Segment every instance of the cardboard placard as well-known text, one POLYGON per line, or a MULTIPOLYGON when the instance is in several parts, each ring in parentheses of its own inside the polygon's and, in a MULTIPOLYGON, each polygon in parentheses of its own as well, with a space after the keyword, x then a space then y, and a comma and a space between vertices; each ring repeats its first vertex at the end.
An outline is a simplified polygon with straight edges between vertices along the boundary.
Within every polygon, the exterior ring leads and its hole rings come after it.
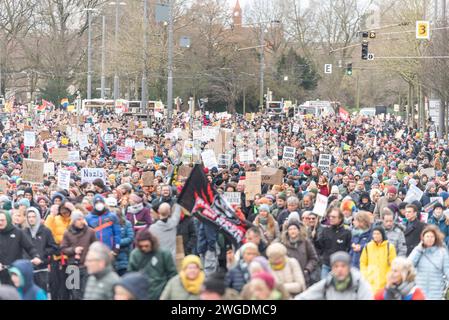
POLYGON ((140 138, 142 138, 144 136, 143 131, 143 129, 137 129, 136 132, 136 136, 140 138))
POLYGON ((140 162, 145 163, 146 163, 148 159, 152 159, 154 155, 154 151, 153 150, 149 150, 142 149, 138 150, 135 150, 135 159, 140 162))
POLYGON ((270 185, 281 185, 283 181, 283 171, 276 168, 264 167, 263 167, 261 171, 262 177, 262 183, 264 183, 270 185))
POLYGON ((50 138, 50 132, 47 130, 43 130, 45 131, 41 131, 39 135, 41 140, 46 140, 50 138))
POLYGON ((261 192, 261 184, 262 178, 261 171, 257 171, 255 172, 246 172, 245 185, 245 192, 247 199, 252 200, 254 200, 255 195, 260 194, 261 192))
POLYGON ((143 186, 152 186, 154 185, 154 181, 155 177, 154 176, 154 172, 150 171, 145 171, 147 172, 143 172, 142 176, 142 180, 143 186))
POLYGON ((56 148, 52 151, 51 156, 51 158, 56 162, 63 161, 67 161, 68 157, 68 149, 66 148, 56 148))
POLYGON ((428 178, 432 178, 435 177, 436 173, 435 174, 435 169, 433 168, 427 168, 425 169, 421 169, 421 175, 427 175, 428 178))
POLYGON ((44 161, 40 160, 30 159, 23 159, 23 181, 24 181, 32 183, 39 183, 37 184, 43 183, 44 177, 44 161))
POLYGON ((32 150, 30 153, 30 159, 41 160, 43 159, 43 154, 41 150, 32 150))
POLYGON ((192 167, 188 166, 180 166, 178 169, 178 176, 181 176, 186 178, 190 176, 190 174, 193 169, 192 167))

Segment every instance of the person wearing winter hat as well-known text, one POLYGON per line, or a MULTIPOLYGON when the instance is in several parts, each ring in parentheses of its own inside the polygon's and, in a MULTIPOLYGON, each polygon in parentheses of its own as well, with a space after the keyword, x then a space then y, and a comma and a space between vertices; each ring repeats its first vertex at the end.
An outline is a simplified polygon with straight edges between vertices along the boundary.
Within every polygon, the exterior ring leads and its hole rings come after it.
POLYGON ((278 216, 280 212, 282 212, 286 207, 286 203, 287 197, 285 193, 283 192, 279 192, 276 196, 276 202, 273 206, 271 212, 274 218, 277 219, 278 216))
POLYGON ((266 272, 260 272, 253 275, 249 283, 247 292, 250 292, 250 297, 246 297, 251 300, 286 300, 289 298, 288 294, 284 294, 276 289, 276 280, 274 276, 270 273, 266 272))
POLYGON ((449 216, 443 212, 445 208, 444 207, 440 202, 437 202, 433 207, 432 213, 429 217, 427 222, 429 225, 433 225, 437 226, 442 233, 444 237, 444 243, 449 246, 449 216))
POLYGON ((351 257, 347 252, 341 251, 337 251, 330 256, 331 271, 326 277, 306 290, 306 291, 295 297, 296 300, 373 300, 373 295, 369 283, 364 279, 359 271, 355 268, 351 268, 351 257))
POLYGON ((388 207, 388 205, 393 203, 397 205, 398 207, 402 200, 398 198, 397 193, 397 188, 393 186, 389 186, 387 189, 386 195, 380 198, 378 201, 374 210, 375 219, 382 219, 381 214, 383 210, 383 208, 388 207))
POLYGON ((198 300, 205 277, 204 271, 202 269, 202 264, 200 258, 194 255, 188 255, 182 260, 181 269, 178 275, 169 280, 161 295, 160 300, 198 300))
POLYGON ((370 283, 373 293, 385 287, 387 279, 386 276, 390 270, 392 261, 396 258, 396 251, 395 246, 389 243, 385 231, 382 226, 375 226, 372 230, 372 239, 365 247, 362 252, 360 259, 360 270, 365 279, 370 283))
POLYGON ((360 196, 360 200, 358 205, 358 209, 360 210, 367 211, 373 213, 375 208, 375 204, 372 203, 368 192, 362 192, 360 196))
POLYGON ((56 205, 60 205, 65 199, 66 198, 63 194, 59 192, 55 192, 51 198, 51 203, 56 205))
POLYGON ((269 244, 273 241, 278 238, 280 233, 279 231, 279 227, 277 222, 270 213, 270 208, 268 204, 263 204, 259 206, 259 213, 256 217, 254 221, 254 225, 260 229, 262 236, 263 241, 268 244, 269 244))
POLYGON ((286 290, 290 295, 294 295, 298 294, 303 291, 306 287, 304 275, 300 265, 298 261, 294 258, 289 257, 287 254, 287 248, 283 244, 279 243, 272 243, 267 249, 267 255, 272 269, 276 279, 279 283, 283 285, 286 290))
POLYGON ((125 274, 114 287, 114 300, 149 300, 149 295, 148 293, 150 285, 149 279, 141 273, 137 272, 130 272, 132 273, 125 274))
POLYGON ((227 272, 225 279, 225 284, 227 288, 231 288, 239 292, 241 291, 245 284, 249 281, 250 277, 249 271, 248 267, 254 258, 260 255, 257 245, 251 242, 247 242, 239 248, 240 253, 240 257, 236 265, 227 272))
POLYGON ((81 300, 84 294, 84 291, 87 279, 87 270, 84 265, 89 246, 97 240, 94 230, 87 226, 84 213, 77 209, 72 211, 70 218, 71 222, 70 226, 65 233, 60 247, 62 253, 68 257, 68 264, 77 267, 80 273, 80 287, 71 290, 71 296, 73 300, 81 300))
POLYGON ((141 230, 149 227, 152 223, 151 210, 144 206, 143 199, 136 194, 133 193, 129 195, 129 204, 126 210, 126 219, 131 222, 134 232, 136 233, 141 230))
POLYGON ((101 178, 96 178, 92 183, 95 189, 95 192, 98 194, 104 194, 110 191, 101 178))
POLYGON ((94 198, 93 203, 94 209, 86 216, 86 220, 89 226, 95 230, 97 239, 98 239, 112 250, 114 255, 118 254, 120 247, 121 234, 120 233, 120 226, 118 217, 113 213, 109 211, 105 204, 105 200, 103 196, 97 193, 94 198))
POLYGON ((209 275, 204 282, 203 285, 200 296, 200 300, 241 300, 241 296, 239 294, 236 290, 230 288, 226 288, 225 283, 225 272, 216 272, 209 275))

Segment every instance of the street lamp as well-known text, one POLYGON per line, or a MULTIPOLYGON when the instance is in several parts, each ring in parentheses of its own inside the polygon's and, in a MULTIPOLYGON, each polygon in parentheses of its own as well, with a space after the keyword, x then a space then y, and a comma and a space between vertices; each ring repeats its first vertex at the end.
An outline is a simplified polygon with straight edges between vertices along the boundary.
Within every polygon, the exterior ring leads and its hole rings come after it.
POLYGON ((169 13, 168 36, 168 68, 167 91, 167 105, 168 127, 168 132, 170 132, 172 127, 172 123, 173 101, 173 45, 174 47, 173 40, 173 0, 168 0, 169 9, 169 13))
POLYGON ((91 11, 97 11, 97 9, 91 8, 85 8, 84 11, 87 11, 88 21, 88 62, 87 83, 87 99, 91 99, 92 87, 92 33, 91 29, 92 17, 91 11))
POLYGON ((120 6, 124 6, 127 4, 124 2, 120 2, 116 1, 114 2, 109 2, 109 5, 115 5, 116 12, 115 33, 115 51, 114 49, 115 55, 115 65, 114 86, 114 103, 116 103, 116 101, 119 97, 119 79, 118 72, 117 55, 116 53, 118 46, 119 22, 119 8, 120 6))
POLYGON ((142 88, 141 95, 141 111, 147 115, 147 121, 149 125, 149 115, 147 109, 147 100, 148 96, 147 91, 147 63, 148 56, 147 53, 147 29, 148 21, 147 4, 147 0, 143 0, 143 5, 144 9, 143 14, 143 22, 144 26, 143 35, 143 54, 142 79, 141 84, 142 88))

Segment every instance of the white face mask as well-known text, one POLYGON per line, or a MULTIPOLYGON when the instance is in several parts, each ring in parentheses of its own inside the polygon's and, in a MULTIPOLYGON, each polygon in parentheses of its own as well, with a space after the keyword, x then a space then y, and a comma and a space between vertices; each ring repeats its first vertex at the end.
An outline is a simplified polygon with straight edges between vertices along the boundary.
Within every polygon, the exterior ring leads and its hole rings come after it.
POLYGON ((103 203, 100 202, 95 205, 95 209, 98 211, 103 211, 103 210, 105 206, 103 203))

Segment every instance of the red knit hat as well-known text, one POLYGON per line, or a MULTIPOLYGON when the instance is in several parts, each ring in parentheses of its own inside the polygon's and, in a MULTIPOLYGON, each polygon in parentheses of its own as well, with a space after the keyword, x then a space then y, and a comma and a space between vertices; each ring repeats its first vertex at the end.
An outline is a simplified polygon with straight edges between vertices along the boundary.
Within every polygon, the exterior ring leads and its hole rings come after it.
POLYGON ((390 186, 389 188, 388 186, 387 193, 396 194, 397 194, 397 190, 396 187, 392 186, 390 186))
POLYGON ((263 280, 270 289, 271 290, 273 290, 275 286, 275 278, 270 273, 266 272, 259 272, 253 275, 252 275, 251 279, 259 279, 263 280))

